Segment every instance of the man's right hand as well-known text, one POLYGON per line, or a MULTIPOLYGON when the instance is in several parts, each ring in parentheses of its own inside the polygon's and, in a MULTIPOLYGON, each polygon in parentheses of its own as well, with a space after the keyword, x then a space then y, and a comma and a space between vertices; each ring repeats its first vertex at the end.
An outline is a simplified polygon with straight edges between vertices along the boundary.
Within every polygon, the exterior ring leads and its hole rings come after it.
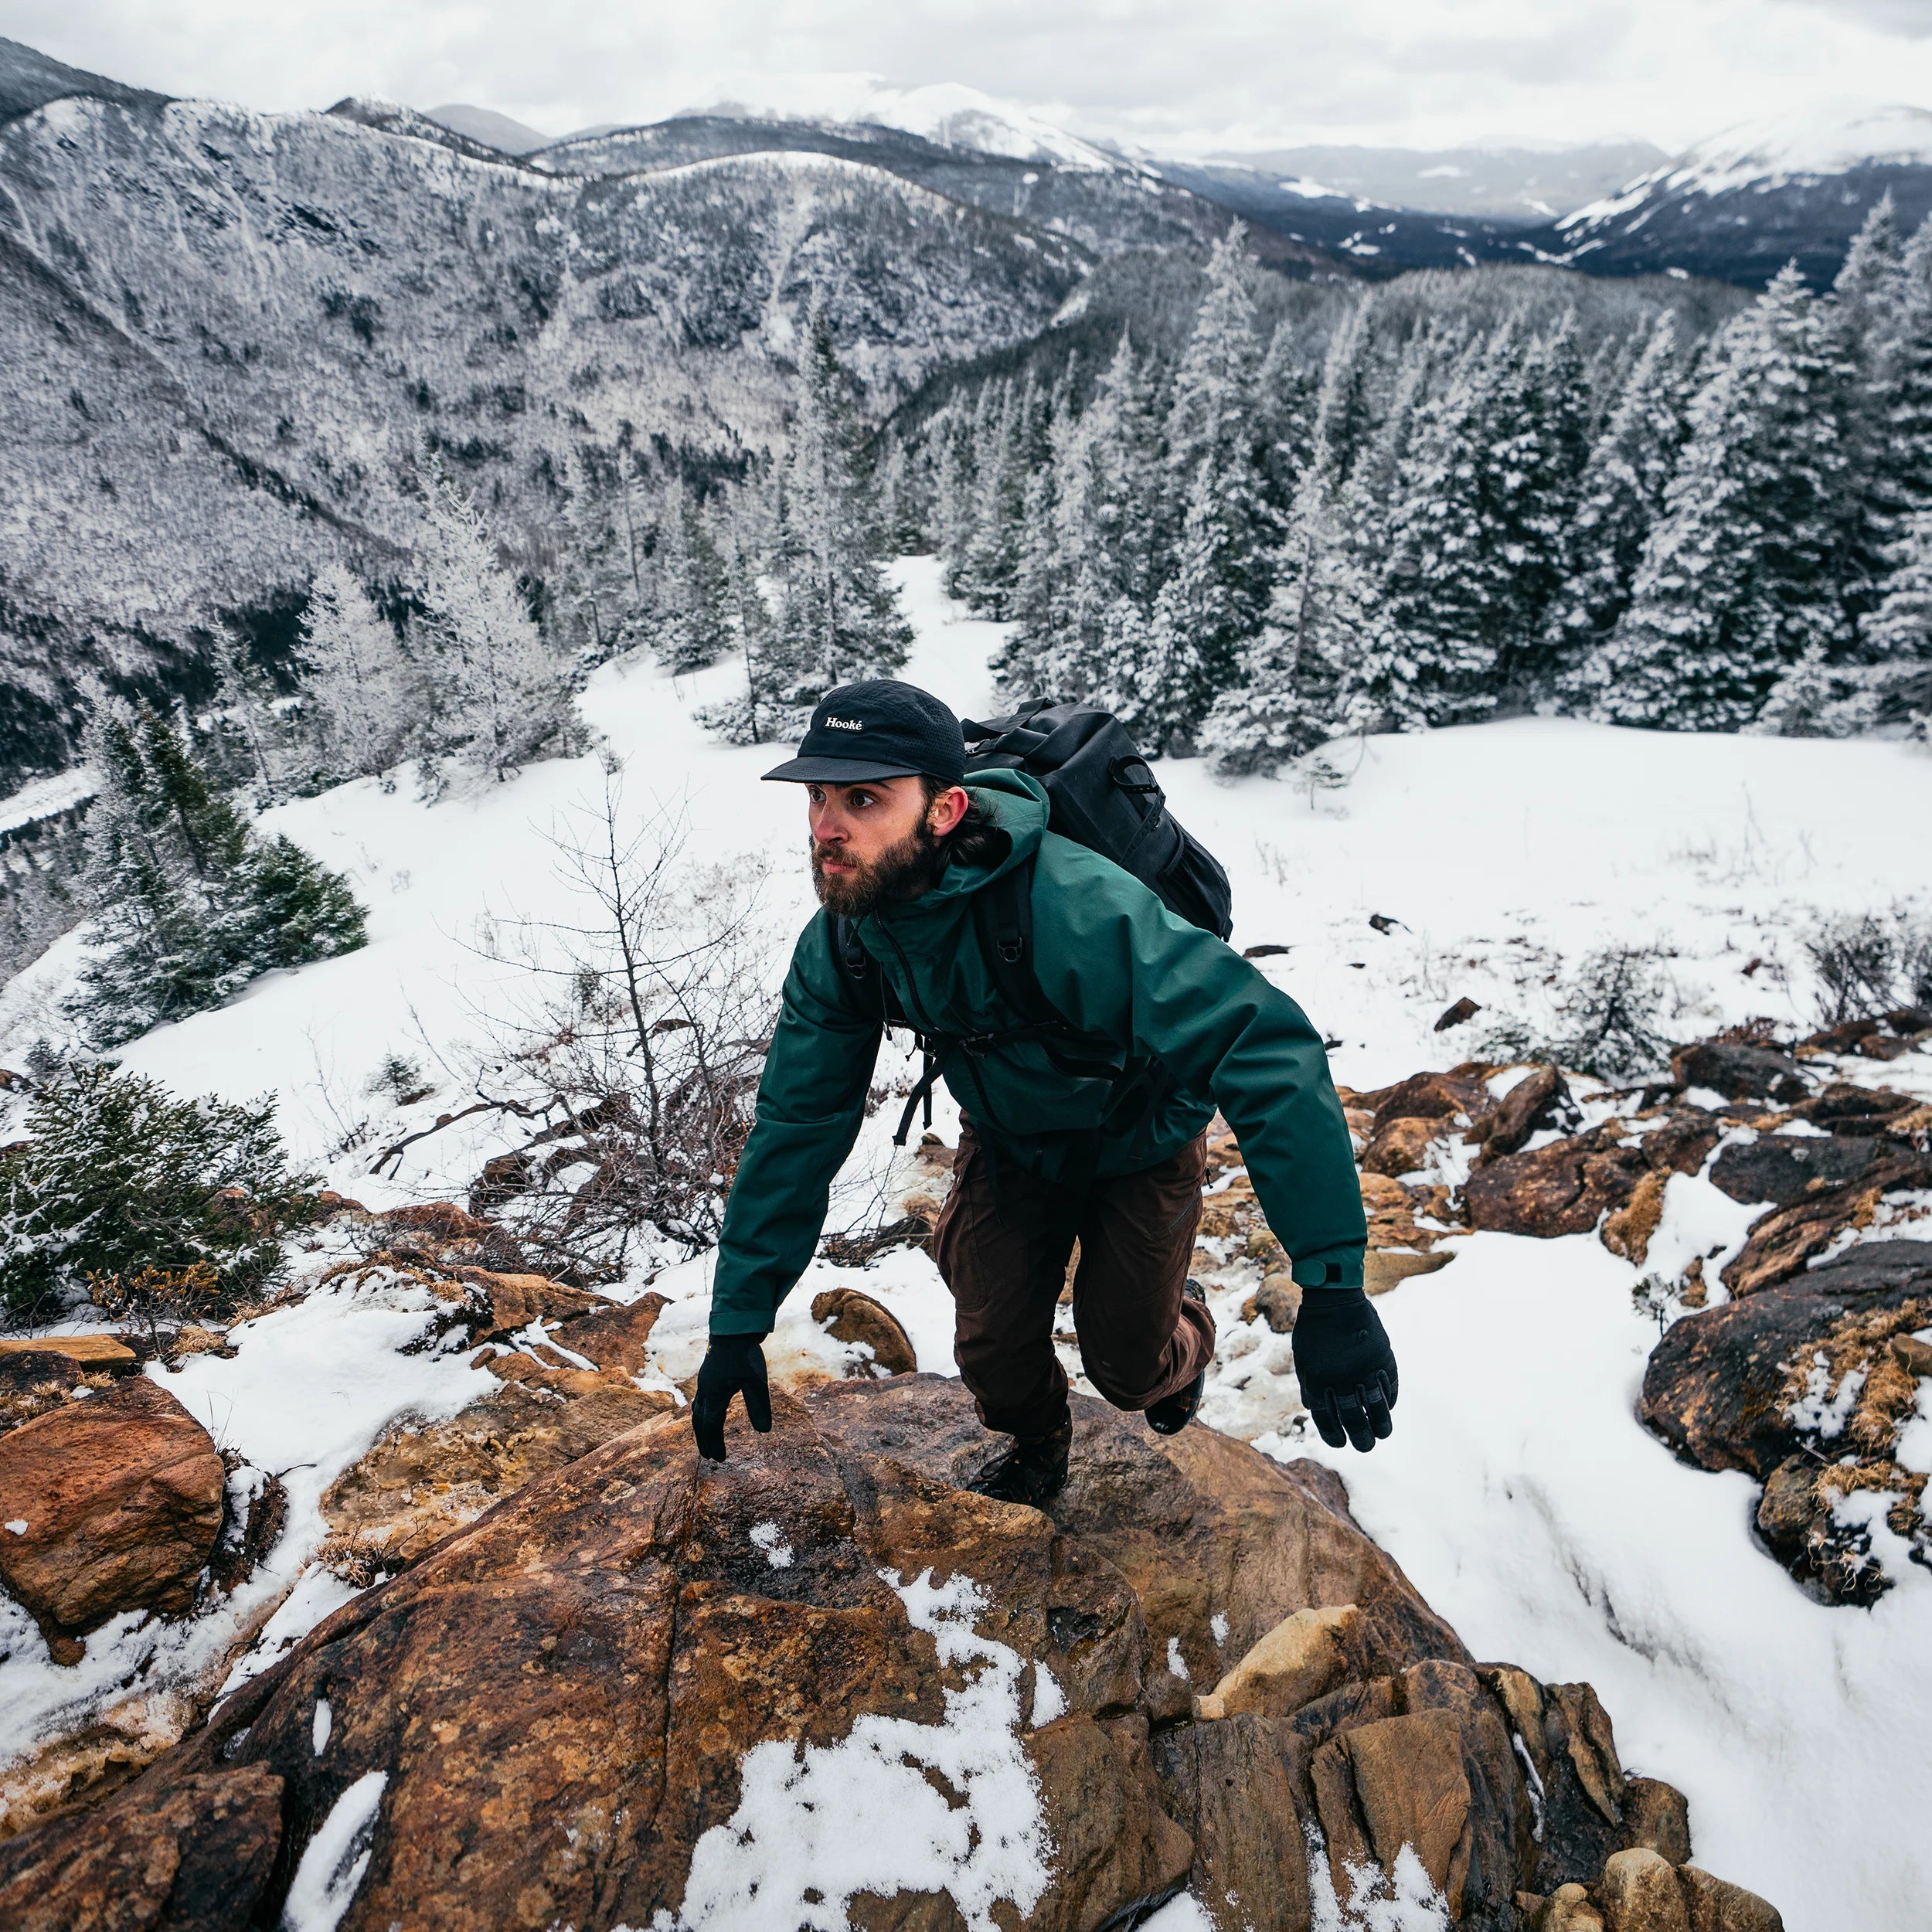
POLYGON ((763 1334, 713 1335, 698 1375, 691 1416, 699 1456, 720 1462, 726 1459, 724 1425, 732 1396, 742 1393, 747 1420, 760 1433, 771 1430, 772 1413, 765 1364, 761 1349, 763 1334))

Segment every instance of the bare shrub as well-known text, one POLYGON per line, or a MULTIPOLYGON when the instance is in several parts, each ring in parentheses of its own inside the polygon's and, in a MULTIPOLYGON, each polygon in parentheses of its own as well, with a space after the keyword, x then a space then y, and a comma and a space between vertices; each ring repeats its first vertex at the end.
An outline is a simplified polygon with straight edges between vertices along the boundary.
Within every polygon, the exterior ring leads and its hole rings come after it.
POLYGON ((1932 924, 1900 908, 1886 916, 1869 913, 1821 920, 1803 941, 1818 981, 1817 1012, 1826 1028, 1883 1014, 1902 1006, 1932 1006, 1932 924))
POLYGON ((584 909, 577 922, 522 920, 498 935, 492 956, 517 967, 527 995, 513 1012, 488 1018, 495 1050, 493 1085, 509 1089, 517 1112, 545 1122, 522 1145, 491 1161, 477 1190, 526 1250, 553 1271, 583 1281, 614 1278, 638 1259, 640 1243, 669 1260, 700 1251, 716 1241, 730 1184, 747 1134, 776 1007, 767 987, 759 903, 767 869, 761 860, 705 868, 686 861, 684 813, 660 807, 628 826, 617 767, 611 764, 599 805, 573 815, 553 840, 559 869, 584 909))

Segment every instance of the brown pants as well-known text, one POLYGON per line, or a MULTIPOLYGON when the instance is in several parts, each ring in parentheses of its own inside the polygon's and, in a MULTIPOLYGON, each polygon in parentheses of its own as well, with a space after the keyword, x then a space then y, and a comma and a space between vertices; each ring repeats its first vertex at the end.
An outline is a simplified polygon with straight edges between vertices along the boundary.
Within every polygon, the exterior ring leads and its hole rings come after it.
POLYGON ((1076 1234, 1082 1252, 1073 1285, 1073 1315, 1083 1369, 1092 1384, 1117 1408, 1138 1411, 1185 1386, 1205 1368, 1214 1352, 1214 1325, 1206 1309, 1182 1294, 1202 1205, 1205 1135, 1154 1168, 1093 1182, 1077 1213, 1070 1213, 1064 1189, 1002 1162, 995 1188, 986 1151, 968 1128, 962 1131, 952 1190, 936 1226, 930 1250, 956 1304, 955 1360, 988 1428, 1027 1437, 1050 1434, 1066 1414, 1068 1381, 1052 1342, 1054 1315, 1076 1234))

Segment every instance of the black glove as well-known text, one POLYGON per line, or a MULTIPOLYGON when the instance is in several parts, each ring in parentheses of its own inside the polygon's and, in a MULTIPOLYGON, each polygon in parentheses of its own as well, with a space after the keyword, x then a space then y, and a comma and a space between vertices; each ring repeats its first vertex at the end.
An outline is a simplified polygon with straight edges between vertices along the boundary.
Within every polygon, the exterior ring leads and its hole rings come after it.
POLYGON ((732 1396, 742 1393, 747 1417, 757 1431, 769 1432, 772 1427, 772 1412, 765 1364, 761 1349, 764 1334, 713 1335, 698 1375, 691 1417, 699 1456, 722 1462, 726 1458, 724 1424, 732 1396))
POLYGON ((1391 1410, 1398 1396, 1398 1373, 1395 1357, 1379 1316, 1360 1287, 1318 1287, 1304 1291, 1292 1333, 1293 1354, 1302 1396, 1325 1444, 1339 1447, 1345 1439, 1365 1453, 1392 1432, 1391 1410))

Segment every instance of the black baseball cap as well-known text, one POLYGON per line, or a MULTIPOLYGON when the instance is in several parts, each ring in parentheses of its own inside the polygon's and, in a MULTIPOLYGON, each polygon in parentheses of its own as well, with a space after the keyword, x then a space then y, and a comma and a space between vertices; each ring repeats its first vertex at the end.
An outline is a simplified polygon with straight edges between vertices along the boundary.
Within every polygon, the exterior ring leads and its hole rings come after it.
POLYGON ((965 770, 964 736, 956 714, 936 697, 915 685, 895 679, 870 679, 849 683, 828 693, 815 707, 796 757, 763 775, 767 781, 849 784, 887 777, 926 774, 950 786, 963 784, 965 770))

